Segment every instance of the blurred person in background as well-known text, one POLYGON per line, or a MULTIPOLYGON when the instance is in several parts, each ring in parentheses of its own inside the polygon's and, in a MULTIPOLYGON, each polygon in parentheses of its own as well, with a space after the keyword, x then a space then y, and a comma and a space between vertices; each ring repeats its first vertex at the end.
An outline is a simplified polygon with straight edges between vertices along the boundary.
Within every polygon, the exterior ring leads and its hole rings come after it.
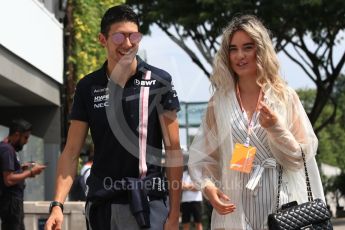
POLYGON ((24 224, 24 216, 23 205, 25 182, 26 178, 32 178, 41 173, 47 166, 32 162, 21 164, 17 152, 21 151, 23 147, 27 143, 31 133, 32 125, 28 122, 22 119, 16 119, 10 124, 8 137, 4 141, 0 142, 0 210, 1 226, 3 230, 21 230, 25 229, 24 224))
POLYGON ((194 222, 196 230, 201 230, 203 229, 202 222, 202 195, 201 191, 197 189, 190 177, 187 166, 183 172, 182 183, 182 191, 183 189, 181 203, 182 222, 183 230, 187 230, 191 229, 192 225, 193 221, 194 222))

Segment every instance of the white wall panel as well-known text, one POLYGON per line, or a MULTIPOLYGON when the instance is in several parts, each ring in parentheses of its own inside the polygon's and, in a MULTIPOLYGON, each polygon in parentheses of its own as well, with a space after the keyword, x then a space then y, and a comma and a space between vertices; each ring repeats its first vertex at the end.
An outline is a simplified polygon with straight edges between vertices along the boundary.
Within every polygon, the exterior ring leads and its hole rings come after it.
POLYGON ((37 68, 58 82, 63 84, 63 27, 45 7, 41 3, 36 0, 0 0, 0 44, 29 63, 37 68))

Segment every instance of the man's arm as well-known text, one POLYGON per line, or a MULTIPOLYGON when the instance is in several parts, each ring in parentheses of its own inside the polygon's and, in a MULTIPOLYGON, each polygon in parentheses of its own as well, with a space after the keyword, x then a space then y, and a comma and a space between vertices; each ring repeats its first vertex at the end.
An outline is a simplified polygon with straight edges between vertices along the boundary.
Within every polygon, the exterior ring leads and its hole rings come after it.
POLYGON ((26 170, 21 173, 15 173, 12 171, 4 171, 3 174, 3 178, 5 186, 8 187, 12 186, 22 181, 31 176, 31 172, 28 170, 26 170))
POLYGON ((65 147, 58 161, 57 169, 56 188, 54 200, 63 203, 67 196, 71 187, 74 178, 77 172, 77 168, 79 159, 80 152, 83 146, 88 130, 88 124, 85 122, 73 120, 70 125, 68 133, 67 142, 65 147))
POLYGON ((170 210, 168 218, 164 228, 167 229, 178 229, 178 223, 180 206, 181 192, 181 180, 183 169, 183 159, 182 152, 180 147, 179 134, 179 126, 176 111, 166 111, 160 115, 160 120, 163 134, 165 150, 166 150, 166 167, 167 176, 169 184, 169 202, 170 210))
POLYGON ((29 170, 24 170, 24 171, 20 173, 16 173, 12 171, 4 171, 3 174, 3 178, 5 186, 9 187, 19 183, 23 181, 29 177, 34 177, 42 172, 46 167, 46 166, 38 164, 31 169, 29 170))
POLYGON ((56 190, 54 200, 63 203, 68 195, 70 189, 77 171, 77 169, 80 152, 83 146, 88 130, 88 124, 85 122, 73 120, 70 125, 68 133, 67 142, 65 147, 60 157, 59 158, 57 167, 56 190))
MULTIPOLYGON (((56 188, 54 200, 59 202, 64 203, 72 184, 77 171, 78 159, 86 137, 88 130, 88 124, 85 122, 74 120, 72 120, 69 129, 68 133, 67 142, 63 152, 59 158, 57 167, 56 188)), ((52 212, 46 224, 46 229, 61 229, 61 227, 63 216, 60 207, 56 206, 52 207, 52 212)))

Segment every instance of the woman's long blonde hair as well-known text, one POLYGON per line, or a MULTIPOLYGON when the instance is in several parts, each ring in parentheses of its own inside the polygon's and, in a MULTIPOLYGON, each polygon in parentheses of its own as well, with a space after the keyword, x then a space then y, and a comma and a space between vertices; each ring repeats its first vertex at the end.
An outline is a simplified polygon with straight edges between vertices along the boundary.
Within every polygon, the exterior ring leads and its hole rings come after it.
POLYGON ((241 30, 246 32, 254 41, 256 45, 257 73, 257 83, 261 86, 263 90, 272 89, 274 94, 280 102, 286 102, 286 84, 281 77, 279 73, 279 68, 280 68, 276 52, 275 51, 268 31, 258 18, 252 15, 242 15, 233 19, 225 29, 222 36, 221 46, 215 56, 213 66, 213 72, 211 76, 211 83, 214 90, 227 91, 233 87, 237 79, 235 72, 231 69, 229 57, 229 47, 232 37, 236 31, 241 30))

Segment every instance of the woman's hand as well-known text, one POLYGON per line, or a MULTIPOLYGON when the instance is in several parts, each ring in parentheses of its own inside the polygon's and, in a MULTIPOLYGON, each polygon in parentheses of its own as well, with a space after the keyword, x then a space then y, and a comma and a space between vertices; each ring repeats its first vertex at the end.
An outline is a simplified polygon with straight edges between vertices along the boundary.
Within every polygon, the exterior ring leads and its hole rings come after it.
POLYGON ((214 209, 221 215, 225 215, 230 213, 234 211, 236 207, 235 206, 233 203, 229 203, 230 200, 228 196, 226 195, 216 187, 212 186, 206 186, 204 189, 204 193, 205 193, 214 209))
POLYGON ((259 111, 260 111, 259 118, 260 125, 264 128, 268 128, 271 127, 277 123, 278 119, 277 115, 262 101, 260 102, 259 111))

